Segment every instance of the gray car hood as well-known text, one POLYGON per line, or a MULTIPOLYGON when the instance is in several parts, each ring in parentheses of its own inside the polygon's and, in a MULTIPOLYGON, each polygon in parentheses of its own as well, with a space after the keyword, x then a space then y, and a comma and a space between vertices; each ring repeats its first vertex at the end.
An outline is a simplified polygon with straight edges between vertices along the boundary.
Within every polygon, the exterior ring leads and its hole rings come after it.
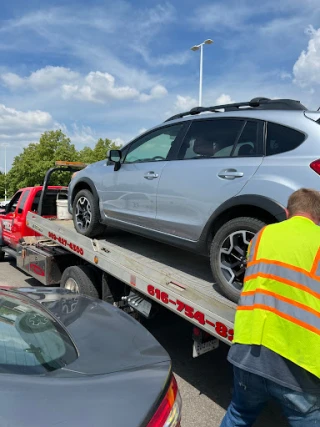
POLYGON ((72 338, 79 352, 79 359, 68 365, 66 369, 89 375, 106 374, 123 370, 138 368, 163 362, 170 362, 170 356, 158 342, 148 331, 129 315, 109 304, 99 300, 77 294, 63 293, 50 302, 50 294, 45 293, 41 302, 65 327, 72 338))
POLYGON ((42 291, 28 290, 26 294, 44 305, 65 327, 74 341, 79 353, 78 359, 64 368, 42 376, 9 374, 0 374, 0 427, 62 427, 66 426, 89 427, 140 427, 145 426, 157 407, 166 389, 171 372, 171 362, 167 353, 145 328, 123 312, 102 301, 60 291, 46 289, 42 291))

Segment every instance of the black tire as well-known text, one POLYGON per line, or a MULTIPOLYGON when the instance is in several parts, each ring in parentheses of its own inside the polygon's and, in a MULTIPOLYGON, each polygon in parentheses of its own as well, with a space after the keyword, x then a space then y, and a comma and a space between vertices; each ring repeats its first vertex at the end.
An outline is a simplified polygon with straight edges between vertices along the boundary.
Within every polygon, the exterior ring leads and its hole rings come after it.
POLYGON ((87 266, 80 265, 78 266, 73 266, 66 268, 62 275, 60 283, 60 287, 70 289, 70 284, 76 284, 78 289, 76 293, 96 298, 100 298, 99 286, 101 279, 101 277, 99 282, 99 275, 96 269, 92 266, 86 265, 87 266))
POLYGON ((103 233, 106 227, 100 223, 101 218, 100 213, 98 201, 90 191, 86 189, 79 191, 76 195, 74 199, 73 206, 73 218, 74 226, 77 232, 82 235, 92 238, 97 236, 103 233), (80 199, 84 201, 84 207, 83 211, 80 214, 77 207, 80 199), (81 226, 80 218, 83 218, 83 222, 81 226), (91 212, 88 211, 88 207, 90 208, 91 212), (84 223, 86 220, 87 219, 87 223, 84 223))
POLYGON ((121 301, 123 296, 128 295, 130 291, 124 283, 112 276, 104 273, 102 275, 102 291, 103 295, 102 296, 104 301, 112 304, 117 303, 121 301))
POLYGON ((234 302, 237 303, 239 299, 242 287, 243 277, 245 270, 245 259, 247 246, 242 238, 244 235, 239 232, 244 231, 248 232, 245 235, 247 241, 253 237, 258 231, 266 225, 266 223, 258 219, 249 217, 239 217, 226 222, 218 231, 213 238, 210 250, 210 262, 213 278, 220 291, 229 299, 234 302), (238 239, 239 245, 235 244, 236 250, 232 252, 242 260, 238 261, 234 256, 221 254, 220 252, 223 248, 227 249, 231 241, 232 240, 227 238, 238 231, 239 235, 235 234, 233 238, 238 239), (236 262, 238 265, 231 271, 239 273, 238 279, 230 283, 232 276, 226 268, 221 268, 221 264, 226 265, 230 258, 231 263, 236 262), (224 257, 223 264, 221 257, 224 257))
POLYGON ((5 253, 2 249, 1 247, 0 250, 0 262, 3 262, 5 258, 5 253))

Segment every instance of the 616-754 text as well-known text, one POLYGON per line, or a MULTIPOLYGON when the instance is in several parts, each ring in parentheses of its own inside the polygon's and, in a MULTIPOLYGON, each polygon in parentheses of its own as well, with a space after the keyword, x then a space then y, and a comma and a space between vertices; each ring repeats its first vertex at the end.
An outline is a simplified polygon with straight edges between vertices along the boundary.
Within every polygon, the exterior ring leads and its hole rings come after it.
POLYGON ((169 305, 169 304, 174 306, 175 310, 183 314, 188 318, 196 320, 202 326, 207 324, 213 328, 216 334, 231 341, 233 340, 233 329, 229 329, 226 325, 220 322, 215 323, 206 318, 205 314, 201 311, 197 311, 190 305, 186 304, 178 299, 171 298, 168 293, 162 291, 156 288, 152 285, 148 285, 147 290, 149 295, 156 298, 164 304, 169 305))

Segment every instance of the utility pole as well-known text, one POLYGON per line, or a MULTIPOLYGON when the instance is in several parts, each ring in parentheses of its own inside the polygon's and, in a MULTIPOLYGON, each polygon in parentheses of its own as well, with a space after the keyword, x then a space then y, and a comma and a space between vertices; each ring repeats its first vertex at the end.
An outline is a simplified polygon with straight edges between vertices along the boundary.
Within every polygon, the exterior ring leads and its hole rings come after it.
POLYGON ((200 49, 200 68, 199 87, 199 106, 202 106, 202 92, 203 72, 203 46, 206 44, 212 44, 214 40, 208 39, 202 43, 198 45, 193 46, 191 49, 191 50, 196 51, 200 49))

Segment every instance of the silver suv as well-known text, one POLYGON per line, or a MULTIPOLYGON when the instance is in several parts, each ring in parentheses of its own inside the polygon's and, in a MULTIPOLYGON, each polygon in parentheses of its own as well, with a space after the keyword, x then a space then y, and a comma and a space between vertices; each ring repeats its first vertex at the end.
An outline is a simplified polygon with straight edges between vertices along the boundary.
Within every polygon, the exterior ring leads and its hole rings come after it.
POLYGON ((265 225, 285 219, 285 208, 289 194, 301 187, 318 188, 320 183, 320 112, 311 112, 297 100, 256 98, 248 102, 215 106, 207 108, 199 107, 177 115, 139 136, 120 150, 110 150, 107 161, 102 161, 89 165, 75 176, 69 187, 69 209, 73 216, 75 228, 81 234, 91 237, 97 236, 109 225, 209 256, 214 280, 227 298, 237 302, 241 291, 246 262, 246 249, 254 234, 265 225))

